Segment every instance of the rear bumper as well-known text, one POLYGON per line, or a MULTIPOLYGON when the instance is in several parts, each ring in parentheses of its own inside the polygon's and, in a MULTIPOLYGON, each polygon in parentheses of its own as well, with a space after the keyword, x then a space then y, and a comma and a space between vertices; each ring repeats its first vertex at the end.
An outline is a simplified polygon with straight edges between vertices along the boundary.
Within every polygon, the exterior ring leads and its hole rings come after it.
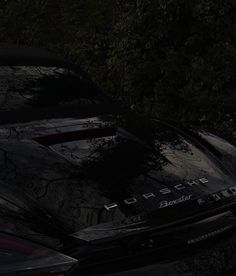
POLYGON ((151 231, 136 235, 126 237, 110 242, 94 245, 93 250, 89 255, 79 261, 80 265, 76 273, 72 274, 74 276, 79 272, 83 275, 112 275, 116 276, 131 275, 159 275, 216 275, 234 269, 236 262, 236 218, 234 208, 228 209, 213 215, 174 227, 167 228, 162 231, 151 231))
MULTIPOLYGON (((84 275, 119 276, 193 276, 197 275, 199 276, 232 275, 236 275, 236 235, 229 237, 225 237, 216 243, 212 243, 202 247, 195 250, 188 256, 176 256, 176 260, 170 260, 162 262, 159 262, 157 257, 156 263, 151 264, 136 268, 130 269, 125 269, 117 272, 115 267, 113 267, 113 272, 99 271, 89 271, 83 270, 83 273, 79 274, 79 270, 75 271, 69 276, 84 275)), ((104 270, 108 269, 104 266, 104 270)))

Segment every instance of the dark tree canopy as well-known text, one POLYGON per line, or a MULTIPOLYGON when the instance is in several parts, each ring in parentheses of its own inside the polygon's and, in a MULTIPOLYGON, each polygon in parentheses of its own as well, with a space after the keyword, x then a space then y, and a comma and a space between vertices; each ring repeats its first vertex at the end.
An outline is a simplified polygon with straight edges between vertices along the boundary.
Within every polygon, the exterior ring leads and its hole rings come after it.
POLYGON ((51 1, 47 0, 6 0, 0 2, 0 41, 39 46, 61 54, 80 64, 107 93, 120 100, 135 107, 139 111, 163 118, 173 119, 191 123, 197 121, 206 122, 208 127, 212 128, 231 140, 235 140, 236 134, 236 81, 235 77, 236 59, 236 0, 132 0, 66 0, 51 1))

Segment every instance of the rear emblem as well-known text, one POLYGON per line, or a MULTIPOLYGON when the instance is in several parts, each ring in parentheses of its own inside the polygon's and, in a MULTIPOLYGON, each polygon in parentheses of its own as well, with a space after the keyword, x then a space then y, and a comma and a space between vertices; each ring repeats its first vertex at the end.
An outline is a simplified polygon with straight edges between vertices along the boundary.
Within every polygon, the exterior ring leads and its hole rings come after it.
MULTIPOLYGON (((203 185, 209 183, 209 180, 206 178, 199 178, 201 179, 192 180, 187 182, 183 184, 182 183, 175 185, 174 186, 160 189, 157 193, 148 192, 136 197, 132 197, 130 198, 124 199, 122 203, 115 203, 115 202, 110 204, 104 205, 104 208, 108 211, 109 211, 118 207, 119 205, 124 204, 128 206, 130 206, 137 203, 138 201, 143 200, 148 200, 157 199, 161 195, 169 195, 173 193, 173 192, 180 191, 196 186, 203 185)), ((162 200, 159 204, 159 208, 164 208, 166 207, 175 205, 189 200, 192 198, 192 194, 189 194, 173 200, 169 201, 162 200)))

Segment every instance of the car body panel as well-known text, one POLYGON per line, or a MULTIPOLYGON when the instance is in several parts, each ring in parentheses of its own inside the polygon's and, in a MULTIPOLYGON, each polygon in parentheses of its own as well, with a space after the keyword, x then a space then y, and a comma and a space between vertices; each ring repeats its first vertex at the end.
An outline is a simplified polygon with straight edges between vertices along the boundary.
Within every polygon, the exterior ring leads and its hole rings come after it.
POLYGON ((236 148, 224 140, 201 129, 185 128, 176 123, 166 122, 141 116, 116 104, 107 98, 77 66, 47 53, 5 45, 0 48, 0 132, 0 231, 35 242, 78 259, 81 267, 74 272, 82 271, 85 275, 107 265, 113 270, 126 269, 120 264, 133 264, 134 268, 143 265, 143 260, 153 262, 168 260, 172 254, 177 258, 184 249, 188 254, 197 243, 205 244, 219 236, 234 232, 235 226, 236 184, 236 148))
MULTIPOLYGON (((208 150, 196 141, 160 122, 154 121, 148 125, 149 134, 146 130, 143 137, 143 128, 139 119, 139 129, 135 129, 132 123, 130 133, 127 123, 133 115, 126 114, 116 116, 111 115, 80 119, 74 118, 51 119, 22 123, 2 125, 0 129, 1 181, 10 186, 20 189, 22 193, 30 198, 38 208, 57 220, 61 226, 66 229, 66 233, 72 234, 93 226, 103 227, 102 225, 108 223, 116 224, 125 220, 127 225, 127 218, 140 216, 146 218, 154 215, 160 218, 154 222, 158 225, 170 222, 173 218, 167 214, 175 211, 175 219, 189 216, 204 208, 211 208, 219 203, 217 197, 209 201, 209 196, 231 188, 235 186, 234 178, 230 171, 208 150), (192 206, 183 213, 183 205, 192 206), (108 208, 113 204, 117 204, 116 208, 108 208), (87 135, 81 137, 81 133, 87 132, 87 135)), ((234 193, 226 199, 234 200, 234 193)), ((224 196, 219 200, 225 200, 224 196)))

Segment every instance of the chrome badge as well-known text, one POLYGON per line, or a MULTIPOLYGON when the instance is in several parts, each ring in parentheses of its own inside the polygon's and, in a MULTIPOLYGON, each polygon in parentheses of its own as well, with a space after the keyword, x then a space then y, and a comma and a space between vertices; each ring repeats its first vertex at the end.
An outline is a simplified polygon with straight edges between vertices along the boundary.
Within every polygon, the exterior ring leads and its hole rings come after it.
MULTIPOLYGON (((172 194, 175 190, 179 191, 196 186, 203 185, 209 183, 208 179, 204 177, 199 179, 188 181, 187 182, 183 184, 182 183, 172 186, 174 187, 170 187, 164 188, 159 190, 158 193, 148 192, 143 194, 138 197, 133 197, 125 199, 124 199, 122 203, 126 205, 132 205, 137 203, 138 201, 143 200, 149 200, 154 198, 159 199, 157 198, 161 195, 165 195, 172 194)), ((186 195, 176 199, 170 201, 161 199, 163 200, 160 202, 158 202, 159 206, 159 208, 164 208, 170 206, 171 206, 184 202, 188 201, 193 198, 191 193, 188 195, 186 195)), ((119 204, 115 202, 103 206, 108 211, 109 211, 118 207, 119 207, 119 204)))

